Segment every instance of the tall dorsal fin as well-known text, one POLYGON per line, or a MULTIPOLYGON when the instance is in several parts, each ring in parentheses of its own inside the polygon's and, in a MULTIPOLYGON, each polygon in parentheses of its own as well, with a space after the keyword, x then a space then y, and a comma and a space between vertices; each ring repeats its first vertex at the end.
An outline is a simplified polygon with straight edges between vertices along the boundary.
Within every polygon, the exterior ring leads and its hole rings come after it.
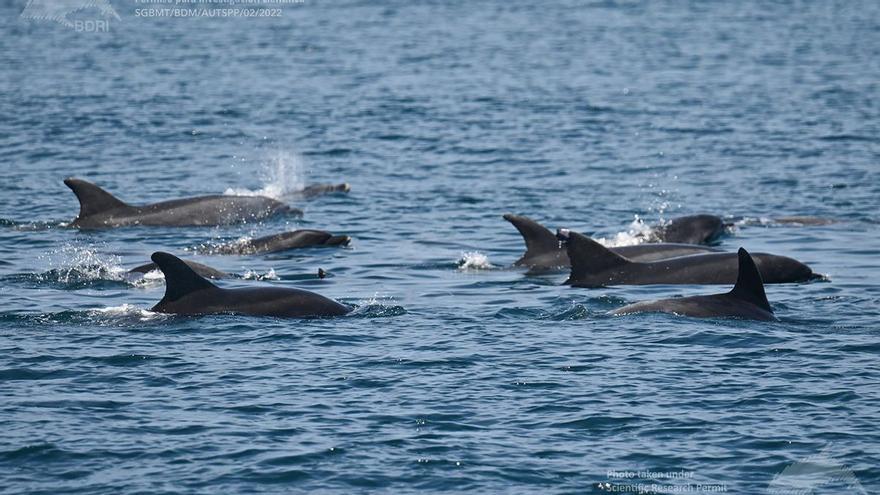
POLYGON ((186 295, 196 291, 208 289, 216 289, 217 287, 206 279, 199 275, 189 266, 182 260, 173 255, 162 252, 154 252, 151 257, 152 260, 164 274, 166 283, 166 292, 162 302, 172 302, 177 300, 186 295))
POLYGON ((751 303, 771 313, 772 309, 766 296, 761 275, 753 259, 750 255, 743 247, 738 250, 738 260, 739 264, 737 282, 729 294, 734 297, 751 303))
POLYGON ((550 230, 531 219, 526 217, 509 214, 505 214, 503 218, 511 223, 521 234, 526 244, 526 251, 518 263, 526 258, 560 250, 559 240, 550 230))
POLYGON ((95 185, 86 181, 74 178, 68 178, 63 181, 76 195, 80 203, 80 209, 79 218, 81 218, 103 212, 120 208, 124 208, 129 206, 106 191, 95 185))
POLYGON ((581 278, 587 277, 612 268, 624 266, 633 262, 627 258, 613 252, 593 239, 578 233, 568 231, 565 239, 567 246, 567 251, 571 264, 570 281, 576 281, 581 278))

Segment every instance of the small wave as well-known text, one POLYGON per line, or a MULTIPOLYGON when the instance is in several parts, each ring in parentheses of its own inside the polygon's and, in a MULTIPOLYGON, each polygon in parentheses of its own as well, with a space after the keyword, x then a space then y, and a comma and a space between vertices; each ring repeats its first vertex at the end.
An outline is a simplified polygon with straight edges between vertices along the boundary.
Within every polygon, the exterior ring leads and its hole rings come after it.
POLYGON ((306 167, 304 159, 300 155, 287 151, 277 151, 268 157, 260 176, 264 186, 257 190, 253 190, 245 188, 228 188, 224 193, 225 195, 248 196, 264 196, 280 200, 290 196, 294 196, 305 187, 305 171, 306 167))
POLYGON ((0 313, 0 321, 13 323, 22 326, 43 328, 54 325, 65 327, 81 325, 91 326, 95 325, 110 327, 129 328, 134 324, 157 321, 173 317, 170 315, 153 312, 128 304, 124 304, 120 306, 81 310, 70 310, 52 313, 16 313, 10 312, 0 313))
POLYGON ((495 268, 489 261, 488 256, 480 252, 472 251, 474 252, 462 252, 457 263, 459 271, 488 270, 495 268))
POLYGON ((540 320, 569 321, 589 319, 596 315, 583 304, 575 303, 571 303, 566 306, 562 306, 550 310, 543 308, 527 308, 521 307, 503 308, 496 312, 494 318, 521 320, 540 320))
POLYGON ((66 228, 70 226, 70 221, 43 221, 25 222, 13 220, 12 219, 0 218, 0 227, 7 227, 21 231, 38 231, 49 230, 59 228, 66 228))
POLYGON ((393 304, 393 298, 386 296, 380 296, 378 293, 367 299, 362 300, 355 304, 355 308, 349 315, 354 317, 369 318, 391 317, 406 314, 406 310, 402 306, 393 304))

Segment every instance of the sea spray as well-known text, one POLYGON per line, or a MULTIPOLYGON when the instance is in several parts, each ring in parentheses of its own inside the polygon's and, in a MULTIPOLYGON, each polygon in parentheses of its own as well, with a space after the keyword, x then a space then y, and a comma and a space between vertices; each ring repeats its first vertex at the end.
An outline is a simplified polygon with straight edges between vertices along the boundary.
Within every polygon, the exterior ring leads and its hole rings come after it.
POLYGON ((458 267, 459 271, 488 270, 495 267, 489 262, 488 256, 480 252, 472 251, 474 252, 462 252, 458 261, 458 267))
POLYGON ((259 174, 263 187, 257 190, 252 190, 245 188, 229 188, 223 193, 227 195, 264 196, 281 200, 287 197, 294 196, 305 187, 306 165, 305 161, 300 155, 287 151, 279 150, 271 153, 265 161, 259 174))

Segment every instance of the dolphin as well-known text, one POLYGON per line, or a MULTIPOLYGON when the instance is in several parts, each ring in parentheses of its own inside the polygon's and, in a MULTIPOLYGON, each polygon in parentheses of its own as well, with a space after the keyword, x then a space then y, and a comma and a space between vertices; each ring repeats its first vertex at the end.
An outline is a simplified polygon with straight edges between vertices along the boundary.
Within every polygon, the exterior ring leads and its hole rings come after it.
POLYGON ((350 244, 351 238, 346 235, 335 235, 328 232, 319 230, 302 229, 263 237, 242 242, 236 242, 215 247, 205 250, 211 254, 229 254, 246 255, 262 253, 272 253, 292 249, 319 246, 344 246, 350 244))
POLYGON ((727 293, 656 300, 634 303, 612 311, 611 314, 621 315, 644 312, 663 312, 695 317, 735 317, 745 319, 767 321, 777 321, 766 296, 761 275, 753 259, 743 247, 738 250, 738 275, 733 289, 727 293))
POLYGON ((719 216, 705 214, 699 214, 674 218, 668 223, 654 226, 649 237, 651 242, 660 242, 694 244, 713 244, 725 231, 725 223, 719 216))
MULTIPOLYGON (((197 262, 188 260, 182 260, 185 264, 202 277, 213 279, 217 279, 230 278, 229 274, 197 262)), ((159 269, 157 264, 153 262, 138 266, 129 270, 128 273, 133 274, 137 273, 142 274, 146 274, 154 270, 158 270, 159 269)))
MULTIPOLYGON (((527 217, 509 214, 505 214, 503 218, 513 224, 523 237, 526 244, 526 251, 521 258, 514 263, 515 266, 525 266, 533 270, 550 270, 570 267, 570 262, 566 249, 549 229, 527 217)), ((720 252, 720 250, 706 246, 676 243, 646 243, 637 245, 608 248, 612 251, 635 261, 649 261, 710 252, 720 252)))
POLYGON ((220 288, 198 274, 180 259, 173 255, 162 252, 156 252, 150 257, 165 275, 166 291, 162 300, 151 309, 155 312, 185 315, 230 314, 257 316, 288 317, 320 317, 339 316, 349 313, 351 309, 333 300, 315 293, 299 289, 271 287, 228 289, 220 288))
POLYGON ((239 196, 217 195, 179 199, 141 206, 128 205, 94 184, 75 178, 68 178, 63 181, 76 195, 80 203, 80 214, 73 222, 72 226, 84 229, 92 229, 118 227, 137 225, 152 226, 213 226, 240 223, 260 220, 276 214, 294 214, 301 215, 302 211, 288 206, 271 198, 259 196, 239 196))
MULTIPOLYGON (((565 241, 568 255, 572 263, 569 279, 564 283, 578 287, 596 287, 614 285, 681 284, 733 284, 738 276, 738 258, 736 253, 718 252, 686 256, 648 262, 633 261, 612 251, 586 236, 562 229, 558 234, 559 238, 565 241)), ((792 258, 764 253, 754 253, 753 257, 765 283, 787 283, 807 281, 818 277, 808 266, 792 258)))

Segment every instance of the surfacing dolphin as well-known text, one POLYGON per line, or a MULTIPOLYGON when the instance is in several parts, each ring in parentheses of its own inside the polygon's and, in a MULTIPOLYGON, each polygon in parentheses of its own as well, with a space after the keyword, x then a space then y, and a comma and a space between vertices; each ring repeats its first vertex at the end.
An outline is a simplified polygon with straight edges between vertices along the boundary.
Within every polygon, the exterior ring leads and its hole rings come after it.
POLYGON ((649 242, 660 242, 694 244, 710 244, 714 242, 725 233, 725 222, 719 217, 714 215, 700 214, 674 218, 667 223, 654 226, 649 237, 649 242))
POLYGON ((346 235, 335 235, 325 231, 306 229, 299 230, 262 237, 241 242, 236 242, 207 248, 202 251, 212 254, 219 254, 246 255, 262 253, 271 253, 300 248, 323 246, 332 247, 349 245, 351 238, 346 235))
MULTIPOLYGON (((719 252, 693 255, 648 262, 633 261, 612 251, 586 236, 575 232, 560 230, 557 236, 566 243, 567 252, 572 264, 569 279, 564 283, 578 287, 597 287, 613 285, 684 284, 734 284, 738 275, 738 257, 736 253, 719 252)), ((753 256, 765 283, 787 283, 807 281, 818 277, 803 263, 788 257, 756 252, 753 256)))
POLYGON ((611 314, 618 315, 646 312, 662 312, 694 317, 733 317, 752 320, 771 321, 777 320, 767 299, 761 275, 752 258, 744 248, 738 250, 738 275, 733 289, 727 293, 664 299, 634 303, 612 311, 611 314))
POLYGON ((215 226, 255 221, 279 214, 292 214, 301 215, 302 211, 270 198, 259 196, 242 196, 216 195, 179 199, 141 206, 128 205, 94 184, 75 178, 68 178, 63 181, 76 195, 80 203, 80 213, 71 226, 86 229, 119 227, 136 225, 151 226, 215 226))
MULTIPOLYGON (((514 263, 515 266, 525 266, 535 271, 561 269, 570 267, 570 262, 566 249, 560 242, 556 235, 544 226, 527 217, 509 214, 505 214, 503 218, 513 224, 523 237, 526 244, 526 251, 521 258, 514 263)), ((718 249, 690 244, 662 243, 646 243, 637 245, 608 248, 612 251, 635 261, 649 261, 710 252, 721 252, 718 249)))
POLYGON ((342 183, 338 184, 312 184, 294 193, 294 196, 305 198, 307 199, 322 195, 337 193, 347 193, 351 190, 351 186, 347 183, 342 183))
POLYGON ((271 287, 228 289, 220 288, 196 273, 185 263, 177 257, 167 253, 157 252, 150 257, 165 275, 166 291, 162 300, 151 309, 155 312, 185 315, 230 314, 257 316, 288 317, 320 317, 339 316, 349 313, 351 309, 333 300, 315 293, 299 289, 271 287))

